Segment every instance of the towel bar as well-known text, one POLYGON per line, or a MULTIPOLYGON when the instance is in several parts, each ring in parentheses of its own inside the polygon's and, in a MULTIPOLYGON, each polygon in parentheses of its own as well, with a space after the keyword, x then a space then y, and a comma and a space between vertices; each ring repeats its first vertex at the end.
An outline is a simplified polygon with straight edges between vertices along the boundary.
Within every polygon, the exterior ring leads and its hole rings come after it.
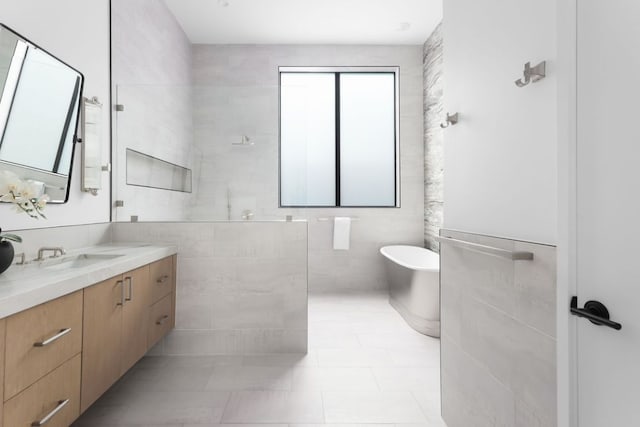
POLYGON ((535 255, 531 252, 519 251, 513 251, 461 240, 448 237, 436 236, 437 241, 461 248, 485 254, 504 258, 516 261, 517 260, 533 260, 535 255))

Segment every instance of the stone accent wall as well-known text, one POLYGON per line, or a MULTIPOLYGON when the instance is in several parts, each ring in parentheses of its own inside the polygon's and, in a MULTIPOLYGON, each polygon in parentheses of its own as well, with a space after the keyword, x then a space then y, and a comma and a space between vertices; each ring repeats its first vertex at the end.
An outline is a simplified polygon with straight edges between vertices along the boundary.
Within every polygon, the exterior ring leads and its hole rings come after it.
POLYGON ((440 125, 445 114, 443 104, 443 81, 442 77, 443 63, 443 49, 442 24, 439 24, 424 45, 423 68, 424 98, 424 151, 425 155, 424 162, 425 183, 424 190, 424 243, 426 248, 439 252, 439 245, 435 239, 443 223, 443 132, 440 125))

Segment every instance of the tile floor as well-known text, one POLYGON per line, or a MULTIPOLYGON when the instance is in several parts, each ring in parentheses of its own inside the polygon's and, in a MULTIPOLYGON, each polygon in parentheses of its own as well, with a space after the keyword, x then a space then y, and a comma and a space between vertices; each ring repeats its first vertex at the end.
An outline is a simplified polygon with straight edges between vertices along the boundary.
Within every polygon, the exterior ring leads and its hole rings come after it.
POLYGON ((145 357, 75 423, 72 427, 209 427, 231 425, 246 427, 253 424, 268 424, 272 427, 356 426, 401 427, 446 427, 439 414, 439 340, 424 336, 412 330, 390 306, 384 294, 323 294, 311 296, 309 302, 309 351, 307 355, 284 354, 241 356, 171 357, 145 357))

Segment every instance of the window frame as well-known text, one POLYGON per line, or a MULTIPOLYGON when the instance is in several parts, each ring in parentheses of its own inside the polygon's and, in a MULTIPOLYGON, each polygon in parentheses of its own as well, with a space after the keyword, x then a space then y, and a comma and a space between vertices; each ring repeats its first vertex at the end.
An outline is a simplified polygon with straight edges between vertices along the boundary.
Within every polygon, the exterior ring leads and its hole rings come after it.
POLYGON ((327 209, 340 208, 400 208, 401 183, 400 176, 400 67, 396 66, 335 66, 319 67, 279 66, 278 71, 278 203, 279 208, 292 208, 296 209, 311 208, 323 208, 327 209), (363 74, 394 74, 394 80, 394 173, 395 184, 394 205, 377 206, 373 205, 361 206, 340 205, 340 189, 341 185, 340 176, 341 171, 340 164, 340 133, 341 129, 340 122, 340 75, 350 73, 363 74), (334 74, 336 79, 335 138, 335 156, 336 176, 335 205, 316 206, 308 205, 282 205, 282 198, 282 98, 282 74, 291 74, 294 73, 321 73, 334 74))

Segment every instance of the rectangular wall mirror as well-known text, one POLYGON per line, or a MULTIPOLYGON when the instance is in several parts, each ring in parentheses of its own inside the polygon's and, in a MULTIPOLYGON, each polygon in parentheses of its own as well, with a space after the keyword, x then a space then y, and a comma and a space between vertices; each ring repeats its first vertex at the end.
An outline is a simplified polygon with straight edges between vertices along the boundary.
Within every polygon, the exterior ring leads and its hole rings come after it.
POLYGON ((35 182, 40 192, 48 195, 51 203, 65 203, 68 198, 75 143, 77 139, 78 120, 84 79, 81 73, 0 23, 0 171, 7 170, 17 174, 21 179, 35 182))

